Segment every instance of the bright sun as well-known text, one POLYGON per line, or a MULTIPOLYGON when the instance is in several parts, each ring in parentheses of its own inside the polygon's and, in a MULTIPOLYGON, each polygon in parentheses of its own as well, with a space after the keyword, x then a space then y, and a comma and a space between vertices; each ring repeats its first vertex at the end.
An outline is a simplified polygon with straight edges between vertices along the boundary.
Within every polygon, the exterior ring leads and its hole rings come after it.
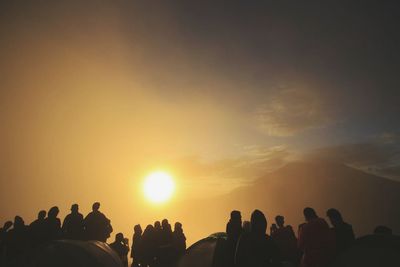
POLYGON ((145 179, 143 188, 145 197, 150 201, 154 203, 163 203, 169 200, 172 196, 174 192, 175 188, 175 184, 172 178, 167 172, 158 171, 149 174, 145 179))

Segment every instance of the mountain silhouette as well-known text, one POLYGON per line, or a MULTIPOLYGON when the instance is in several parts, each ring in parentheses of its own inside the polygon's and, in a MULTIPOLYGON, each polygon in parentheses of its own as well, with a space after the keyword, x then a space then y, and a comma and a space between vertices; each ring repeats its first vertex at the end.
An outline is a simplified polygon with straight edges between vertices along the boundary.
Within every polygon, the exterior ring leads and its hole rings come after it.
POLYGON ((314 208, 320 217, 326 218, 326 210, 333 207, 341 211, 345 220, 352 224, 357 235, 371 234, 377 225, 385 225, 393 229, 394 233, 400 233, 400 216, 399 212, 400 194, 400 183, 389 179, 373 175, 338 163, 323 161, 314 161, 312 162, 292 162, 256 180, 252 185, 238 188, 228 194, 207 200, 195 201, 182 213, 191 218, 187 221, 188 225, 194 223, 208 229, 223 230, 227 219, 231 210, 236 209, 241 210, 244 220, 249 219, 251 212, 256 208, 264 211, 267 217, 269 226, 273 223, 274 217, 279 214, 285 216, 287 223, 292 225, 296 231, 298 225, 304 221, 302 213, 304 207, 309 206, 314 208))
POLYGON ((323 161, 297 162, 290 163, 281 168, 258 179, 253 185, 246 188, 241 188, 229 194, 226 201, 236 200, 240 203, 250 203, 268 212, 270 221, 277 214, 286 215, 288 222, 298 223, 303 220, 302 211, 305 206, 315 207, 321 217, 326 217, 325 213, 328 208, 334 207, 340 210, 346 220, 353 224, 357 233, 362 234, 371 233, 376 225, 382 224, 391 227, 398 233, 400 229, 399 205, 400 201, 400 183, 395 181, 363 172, 341 164, 323 161))

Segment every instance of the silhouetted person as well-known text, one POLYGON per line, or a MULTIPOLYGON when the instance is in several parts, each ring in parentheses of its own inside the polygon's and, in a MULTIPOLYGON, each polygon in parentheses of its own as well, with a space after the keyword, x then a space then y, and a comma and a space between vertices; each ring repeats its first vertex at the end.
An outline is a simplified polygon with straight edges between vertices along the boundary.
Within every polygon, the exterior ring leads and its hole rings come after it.
POLYGON ((336 253, 341 253, 353 244, 355 240, 355 237, 352 226, 344 221, 341 214, 338 210, 332 208, 327 211, 327 215, 333 227, 334 235, 335 235, 336 247, 336 253))
POLYGON ((156 251, 155 242, 155 231, 153 226, 149 224, 150 225, 147 225, 143 233, 141 242, 142 256, 142 262, 143 266, 147 267, 148 266, 154 266, 154 262, 156 251))
POLYGON ((284 217, 280 215, 275 217, 276 225, 276 229, 273 231, 271 231, 271 237, 277 246, 280 252, 281 261, 290 262, 294 264, 298 264, 299 255, 297 247, 297 239, 291 226, 286 224, 285 226, 284 217))
POLYGON ((29 238, 28 229, 23 220, 21 216, 15 216, 14 222, 13 224, 13 228, 8 231, 6 237, 6 254, 7 266, 23 266, 26 262, 26 257, 29 247, 29 238))
POLYGON ((169 266, 171 265, 174 258, 173 255, 173 245, 172 247, 173 235, 172 229, 167 219, 163 219, 161 223, 162 228, 161 235, 161 243, 159 247, 157 255, 156 254, 157 260, 157 264, 160 266, 169 266))
POLYGON ((143 232, 141 227, 139 224, 134 226, 134 233, 132 239, 131 257, 132 259, 132 267, 135 267, 142 266, 142 232, 143 232))
POLYGON ((32 244, 35 247, 42 245, 46 238, 46 224, 45 220, 47 213, 45 210, 40 210, 42 211, 39 211, 37 219, 34 221, 29 225, 29 230, 32 244))
POLYGON ((57 206, 53 206, 48 212, 47 217, 44 222, 45 232, 45 241, 48 241, 60 239, 62 235, 61 230, 61 222, 59 218, 57 217, 59 213, 59 210, 57 206))
POLYGON ((391 235, 393 234, 392 229, 386 226, 380 225, 381 226, 377 226, 374 230, 373 233, 379 235, 391 235))
POLYGON ((100 206, 100 202, 95 202, 92 206, 92 211, 85 217, 84 222, 86 237, 89 240, 97 240, 102 242, 106 242, 107 238, 111 236, 110 235, 113 230, 110 221, 103 213, 99 211, 100 206))
POLYGON ((227 239, 226 246, 226 258, 225 262, 226 266, 233 266, 234 264, 234 260, 236 248, 237 243, 239 238, 243 231, 242 224, 242 220, 240 211, 234 210, 230 212, 230 218, 226 226, 227 239))
POLYGON ((267 222, 266 218, 262 212, 256 209, 251 216, 251 229, 250 233, 243 233, 239 239, 236 253, 235 258, 235 266, 240 267, 260 267, 279 266, 278 255, 278 250, 276 246, 271 239, 266 233, 267 227, 267 222))
POLYGON ((129 251, 129 247, 127 239, 125 239, 122 233, 117 233, 114 242, 110 244, 110 247, 117 253, 120 258, 122 262, 124 267, 127 267, 128 265, 128 258, 127 256, 129 251))
POLYGON ((4 260, 6 251, 5 252, 7 239, 9 229, 13 226, 13 222, 11 221, 6 221, 3 226, 4 227, 0 228, 0 266, 4 266, 6 263, 2 261, 4 260))
POLYGON ((174 261, 176 261, 183 255, 184 255, 186 248, 186 238, 183 232, 182 224, 180 222, 176 222, 174 226, 173 239, 173 246, 175 257, 174 261))
POLYGON ((323 219, 318 217, 314 209, 307 207, 303 211, 306 222, 301 226, 299 230, 298 243, 299 249, 303 252, 303 256, 301 262, 301 267, 315 267, 326 266, 332 258, 334 251, 334 247, 333 236, 326 221, 323 219))
POLYGON ((71 207, 71 213, 66 216, 63 222, 62 228, 63 236, 64 238, 72 240, 83 240, 84 238, 84 220, 83 215, 79 212, 79 208, 78 204, 73 204, 71 207))

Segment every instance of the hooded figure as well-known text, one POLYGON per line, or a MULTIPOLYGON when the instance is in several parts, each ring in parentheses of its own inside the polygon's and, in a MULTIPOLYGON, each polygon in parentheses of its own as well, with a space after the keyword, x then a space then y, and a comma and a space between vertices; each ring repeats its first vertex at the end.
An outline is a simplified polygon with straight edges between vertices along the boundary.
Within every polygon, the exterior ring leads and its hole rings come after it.
POLYGON ((235 259, 235 266, 242 267, 267 267, 276 266, 279 262, 279 252, 277 248, 271 239, 266 233, 267 227, 267 222, 266 218, 262 212, 256 209, 251 216, 251 229, 249 233, 243 233, 239 239, 236 252, 235 259))

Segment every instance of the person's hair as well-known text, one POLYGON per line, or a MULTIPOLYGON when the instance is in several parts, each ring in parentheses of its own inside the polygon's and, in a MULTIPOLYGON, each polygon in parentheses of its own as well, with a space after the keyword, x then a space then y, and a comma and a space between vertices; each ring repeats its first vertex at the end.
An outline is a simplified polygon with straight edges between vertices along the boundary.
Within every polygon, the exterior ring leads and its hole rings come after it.
POLYGON ((79 207, 79 205, 77 204, 72 204, 71 207, 71 211, 75 210, 78 211, 79 207))
POLYGON ((329 218, 339 221, 343 221, 341 213, 336 209, 332 208, 331 208, 327 210, 327 213, 326 213, 329 218))
POLYGON ((265 234, 267 226, 267 221, 265 216, 261 211, 256 209, 257 210, 254 210, 251 216, 251 232, 258 234, 265 234))
POLYGON ((48 217, 55 217, 53 218, 57 217, 57 216, 59 212, 59 208, 57 206, 53 206, 48 212, 48 217))
POLYGON ((275 218, 276 223, 279 225, 280 223, 284 223, 284 216, 279 215, 278 214, 275 218))
POLYGON ((134 226, 134 232, 137 233, 142 233, 142 229, 140 225, 141 224, 138 224, 134 226))
POLYGON ((233 210, 232 212, 231 210, 230 217, 231 219, 235 219, 237 220, 241 219, 241 212, 237 210, 233 210))
POLYGON ((38 214, 38 218, 40 219, 44 219, 46 217, 47 213, 45 210, 40 210, 38 214))
POLYGON ((92 209, 93 211, 97 211, 100 207, 100 203, 99 202, 95 202, 94 204, 93 202, 92 209))
POLYGON ((123 233, 120 232, 116 234, 116 238, 114 239, 121 241, 124 239, 123 233))
POLYGON ((303 213, 305 217, 307 220, 317 218, 317 215, 314 209, 309 207, 306 207, 303 211, 303 213))

